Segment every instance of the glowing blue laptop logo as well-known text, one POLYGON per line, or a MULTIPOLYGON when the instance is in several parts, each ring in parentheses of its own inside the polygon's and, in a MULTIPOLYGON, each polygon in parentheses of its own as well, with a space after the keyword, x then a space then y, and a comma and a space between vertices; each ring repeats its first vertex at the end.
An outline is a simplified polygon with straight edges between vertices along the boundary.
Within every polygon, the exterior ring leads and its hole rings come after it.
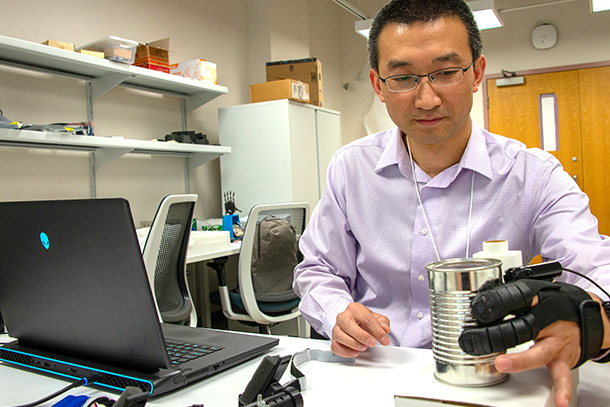
POLYGON ((46 233, 42 232, 40 234, 40 240, 44 248, 48 250, 50 246, 50 242, 48 237, 46 233))

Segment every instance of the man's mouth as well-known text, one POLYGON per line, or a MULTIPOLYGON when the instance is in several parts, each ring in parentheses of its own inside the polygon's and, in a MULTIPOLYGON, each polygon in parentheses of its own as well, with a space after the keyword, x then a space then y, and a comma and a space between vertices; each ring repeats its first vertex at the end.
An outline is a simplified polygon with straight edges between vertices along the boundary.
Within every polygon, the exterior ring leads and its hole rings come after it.
POLYGON ((439 118, 432 118, 418 119, 414 120, 420 125, 424 127, 428 127, 436 125, 440 122, 441 122, 443 118, 441 117, 437 117, 439 118))

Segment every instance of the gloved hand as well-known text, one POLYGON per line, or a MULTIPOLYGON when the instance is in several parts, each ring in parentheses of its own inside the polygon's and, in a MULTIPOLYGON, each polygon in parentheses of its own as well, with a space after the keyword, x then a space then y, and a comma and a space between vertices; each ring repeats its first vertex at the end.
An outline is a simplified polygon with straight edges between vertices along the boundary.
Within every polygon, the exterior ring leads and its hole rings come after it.
POLYGON ((579 366, 600 351, 603 339, 603 321, 601 316, 599 303, 591 299, 588 293, 579 287, 564 283, 530 279, 523 279, 498 285, 475 296, 471 302, 472 313, 479 326, 465 329, 459 338, 460 349, 469 354, 481 355, 504 351, 515 346, 536 338, 541 330, 554 322, 561 320, 579 323, 581 334, 581 356, 574 368, 579 366), (538 295, 538 305, 531 307, 532 301, 538 295), (511 319, 503 320, 506 315, 516 315, 511 319))

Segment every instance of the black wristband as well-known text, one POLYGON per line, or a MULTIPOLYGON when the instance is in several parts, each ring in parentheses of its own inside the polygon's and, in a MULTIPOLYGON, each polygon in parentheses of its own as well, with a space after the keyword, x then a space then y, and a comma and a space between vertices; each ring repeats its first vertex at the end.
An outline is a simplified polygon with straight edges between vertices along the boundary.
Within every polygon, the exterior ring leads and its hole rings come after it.
POLYGON ((581 352, 580 359, 574 368, 578 367, 588 360, 598 354, 601 349, 603 342, 603 323, 600 306, 598 302, 594 300, 588 300, 581 302, 579 307, 580 317, 581 347, 581 352), (602 330, 598 330, 601 324, 602 330))
MULTIPOLYGON (((610 319, 610 301, 606 301, 602 303, 602 306, 605 312, 609 319, 610 319)), ((595 360, 595 362, 600 363, 606 363, 610 362, 610 354, 609 352, 606 356, 601 359, 595 360)), ((610 349, 604 349, 606 350, 602 350, 602 352, 607 351, 609 351, 610 349)))

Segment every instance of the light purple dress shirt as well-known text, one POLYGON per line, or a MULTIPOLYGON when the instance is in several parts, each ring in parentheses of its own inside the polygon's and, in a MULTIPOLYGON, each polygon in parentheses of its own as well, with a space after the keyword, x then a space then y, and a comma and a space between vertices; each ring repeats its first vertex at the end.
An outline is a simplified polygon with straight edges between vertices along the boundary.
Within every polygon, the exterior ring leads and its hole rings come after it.
MULTIPOLYGON (((610 287, 610 239, 599 235, 597 221, 590 212, 587 197, 552 155, 539 149, 527 149, 521 142, 489 133, 473 122, 471 138, 461 160, 432 179, 416 165, 416 177, 431 231, 427 227, 416 194, 409 157, 398 128, 370 135, 338 149, 329 166, 326 188, 300 241, 300 247, 305 259, 295 269, 294 289, 301 298, 300 310, 315 330, 330 338, 338 314, 344 311, 350 302, 356 301, 390 318, 392 344, 409 347, 431 347, 431 328, 426 264, 437 261, 431 238, 432 231, 441 260, 466 257, 472 173, 474 178, 469 255, 481 250, 483 240, 508 240, 510 250, 521 250, 526 263, 540 253, 544 260, 559 260, 564 267, 586 273, 605 288, 610 287)), ((601 293, 584 280, 564 272, 562 280, 576 284, 606 299, 601 293)))

